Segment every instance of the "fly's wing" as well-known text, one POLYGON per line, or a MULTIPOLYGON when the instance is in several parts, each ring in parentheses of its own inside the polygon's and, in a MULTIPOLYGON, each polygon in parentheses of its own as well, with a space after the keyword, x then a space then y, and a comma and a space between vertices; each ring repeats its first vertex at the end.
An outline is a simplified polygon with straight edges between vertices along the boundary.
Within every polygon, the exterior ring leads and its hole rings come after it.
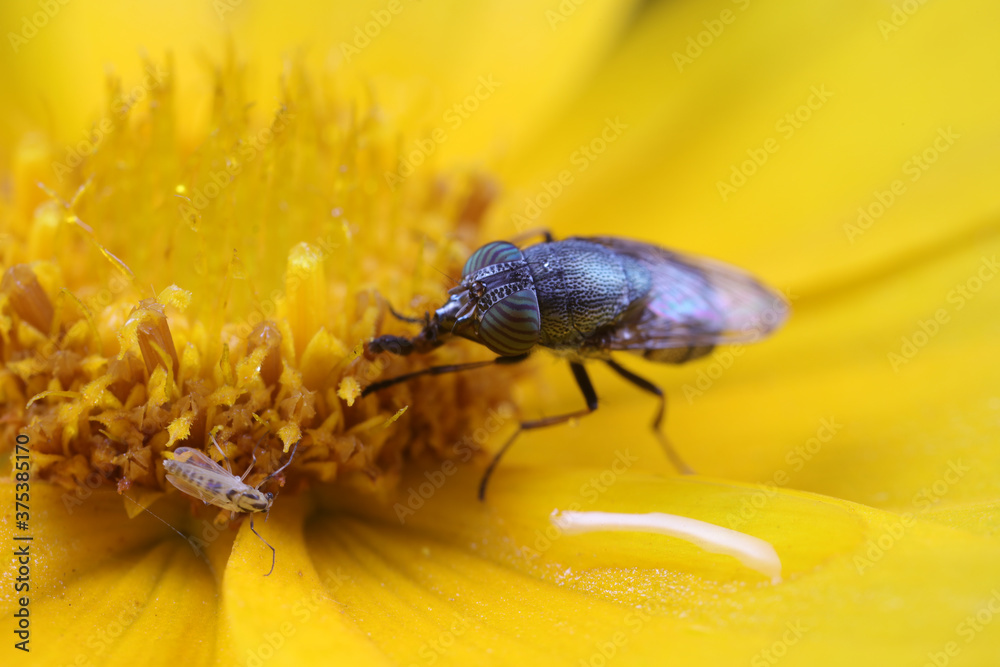
POLYGON ((166 478, 170 483, 183 492, 213 505, 235 511, 241 511, 225 494, 235 486, 242 486, 240 481, 200 450, 182 446, 174 451, 174 458, 165 460, 166 478))
POLYGON ((212 459, 203 451, 199 449, 188 447, 179 447, 173 451, 173 461, 186 465, 190 465, 205 471, 231 476, 221 465, 212 459))
POLYGON ((778 293, 737 268, 709 259, 680 254, 646 243, 612 237, 588 237, 580 240, 596 243, 637 260, 651 275, 652 285, 645 299, 628 313, 609 335, 607 344, 611 350, 647 351, 670 348, 705 348, 706 353, 713 345, 752 342, 770 334, 784 322, 790 312, 786 300, 778 293))

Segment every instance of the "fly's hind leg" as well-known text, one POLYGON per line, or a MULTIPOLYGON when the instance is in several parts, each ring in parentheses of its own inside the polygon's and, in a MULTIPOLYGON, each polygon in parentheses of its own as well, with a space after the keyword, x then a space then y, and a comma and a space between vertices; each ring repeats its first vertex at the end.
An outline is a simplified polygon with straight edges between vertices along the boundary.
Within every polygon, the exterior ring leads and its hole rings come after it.
POLYGON ((651 426, 656 436, 659 440, 668 458, 676 469, 683 474, 694 474, 693 470, 682 459, 661 429, 662 423, 666 413, 666 396, 662 389, 649 381, 637 375, 621 366, 613 360, 606 360, 607 365, 620 376, 635 386, 648 393, 655 395, 659 400, 659 405, 651 426))
POLYGON ((518 429, 498 451, 485 471, 481 480, 478 495, 480 501, 484 501, 487 484, 495 468, 504 454, 523 431, 559 424, 590 414, 597 409, 598 401, 596 393, 583 365, 572 361, 570 365, 577 383, 584 396, 587 408, 573 412, 521 423, 518 429))
POLYGON ((519 245, 529 239, 537 237, 541 237, 546 243, 554 242, 554 236, 548 228, 533 228, 520 233, 509 239, 509 242, 515 245, 519 245))

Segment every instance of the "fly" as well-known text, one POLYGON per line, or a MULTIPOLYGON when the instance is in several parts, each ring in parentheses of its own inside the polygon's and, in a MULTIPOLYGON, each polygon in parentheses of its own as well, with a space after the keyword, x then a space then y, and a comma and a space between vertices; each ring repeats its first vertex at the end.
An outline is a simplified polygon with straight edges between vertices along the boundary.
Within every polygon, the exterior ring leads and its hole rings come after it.
POLYGON ((368 342, 368 351, 398 354, 427 353, 455 336, 478 342, 500 356, 493 360, 433 367, 373 383, 362 391, 363 396, 428 373, 434 375, 522 361, 537 347, 544 347, 567 359, 587 405, 584 409, 524 423, 499 450, 485 471, 478 491, 482 501, 491 472, 521 431, 562 423, 592 413, 599 404, 583 361, 600 360, 621 377, 660 401, 651 426, 674 466, 683 473, 692 473, 660 431, 666 408, 665 394, 659 387, 615 362, 613 352, 630 352, 656 362, 679 364, 708 355, 716 345, 754 342, 772 333, 788 318, 789 306, 780 294, 739 269, 714 260, 678 253, 644 242, 614 237, 577 237, 556 241, 546 232, 545 241, 522 249, 506 241, 491 242, 476 250, 465 263, 460 284, 450 290, 448 302, 422 319, 395 316, 424 326, 415 337, 383 335, 368 342))
MULTIPOLYGON (((167 480, 181 491, 205 502, 235 513, 251 513, 250 530, 272 550, 272 564, 267 576, 273 572, 275 561, 275 549, 254 529, 253 514, 259 512, 268 512, 273 504, 274 493, 260 491, 261 486, 290 465, 298 443, 296 443, 287 462, 262 480, 255 488, 243 482, 256 463, 256 445, 252 454, 252 461, 241 477, 237 477, 232 473, 227 457, 225 469, 201 450, 188 447, 181 447, 174 450, 172 459, 164 459, 163 463, 167 480)), ((213 436, 213 444, 221 451, 213 436)))

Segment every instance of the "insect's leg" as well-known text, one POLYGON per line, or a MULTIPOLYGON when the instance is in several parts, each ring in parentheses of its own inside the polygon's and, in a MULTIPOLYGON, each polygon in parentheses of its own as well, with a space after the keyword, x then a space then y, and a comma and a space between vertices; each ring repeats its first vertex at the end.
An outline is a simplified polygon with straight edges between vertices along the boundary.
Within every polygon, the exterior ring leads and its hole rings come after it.
POLYGON ((257 451, 261 444, 266 439, 268 435, 270 435, 269 429, 257 442, 254 447, 252 451, 252 458, 251 462, 248 467, 245 471, 240 478, 241 483, 244 480, 255 466, 256 462, 256 457, 257 451))
POLYGON ((666 436, 662 431, 661 427, 666 411, 666 396, 661 388, 621 366, 613 360, 606 360, 607 365, 623 378, 642 390, 654 395, 659 398, 659 405, 651 426, 656 436, 659 440, 668 458, 676 469, 683 474, 694 474, 694 470, 689 467, 678 454, 666 436))
POLYGON ((526 359, 529 355, 526 353, 521 355, 497 358, 492 360, 450 365, 434 366, 410 373, 373 383, 362 390, 361 396, 365 397, 373 393, 394 385, 405 382, 417 377, 425 375, 437 375, 475 369, 493 365, 501 365, 517 363, 526 359))
POLYGON ((271 567, 268 572, 263 576, 269 576, 273 571, 275 564, 276 557, 276 553, 274 547, 269 544, 254 528, 253 515, 251 515, 250 520, 250 528, 253 533, 272 551, 272 563, 271 567))
POLYGON ((293 459, 299 443, 298 444, 298 440, 293 446, 291 453, 289 457, 288 461, 277 469, 270 473, 257 487, 258 488, 264 483, 282 471, 289 466, 293 459))
POLYGON ((419 317, 412 317, 403 315, 397 312, 386 299, 386 304, 389 311, 396 319, 410 323, 423 324, 430 318, 426 314, 423 318, 419 317))
POLYGON ((125 493, 120 494, 126 498, 141 509, 152 516, 165 525, 182 538, 190 546, 197 556, 205 562, 214 578, 216 574, 213 566, 206 553, 197 545, 192 537, 186 535, 172 525, 143 505, 125 493))
POLYGON ((558 424, 587 415, 596 410, 598 406, 598 399, 590 379, 583 365, 577 362, 569 362, 577 383, 585 399, 587 407, 584 409, 564 414, 521 423, 518 429, 497 452, 484 473, 479 486, 478 497, 480 501, 484 501, 487 484, 500 459, 513 443, 522 431, 545 427, 558 424))
POLYGON ((510 239, 510 243, 517 245, 528 239, 538 236, 541 236, 544 240, 544 242, 550 242, 554 241, 554 236, 548 228, 534 228, 523 232, 516 235, 510 239))
POLYGON ((383 352, 388 352, 397 356, 406 356, 410 354, 414 351, 414 346, 410 338, 392 335, 384 335, 375 338, 368 342, 366 346, 368 350, 373 354, 380 354, 383 352))
POLYGON ((215 438, 214 433, 210 436, 214 445, 221 455, 222 455, 225 462, 225 468, 227 472, 231 475, 233 475, 232 469, 230 461, 225 453, 220 446, 215 438))

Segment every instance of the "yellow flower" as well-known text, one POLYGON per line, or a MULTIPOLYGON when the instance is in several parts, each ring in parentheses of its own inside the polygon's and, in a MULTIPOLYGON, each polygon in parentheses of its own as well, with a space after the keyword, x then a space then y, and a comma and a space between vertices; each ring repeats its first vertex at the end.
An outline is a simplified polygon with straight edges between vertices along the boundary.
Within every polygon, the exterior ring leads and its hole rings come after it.
POLYGON ((0 429, 12 476, 2 483, 4 543, 31 555, 12 558, 1 573, 6 657, 26 632, 38 664, 512 664, 990 664, 1000 647, 1000 576, 996 567, 1000 457, 994 314, 1000 301, 995 148, 1000 140, 996 3, 723 3, 503 2, 244 3, 224 0, 151 9, 120 1, 89 5, 31 0, 4 5, 0 255, 0 429), (476 244, 546 225, 559 236, 615 233, 717 257, 752 270, 789 294, 795 316, 775 339, 677 368, 624 362, 667 388, 670 438, 701 476, 676 478, 647 428, 653 401, 595 368, 602 409, 579 423, 523 435, 494 478, 487 504, 474 502, 481 465, 465 465, 471 442, 493 449, 513 427, 513 405, 527 418, 577 407, 578 390, 540 354, 526 383, 502 368, 423 380, 361 401, 356 394, 374 376, 488 356, 471 344, 448 345, 432 358, 365 359, 358 344, 377 332, 410 330, 386 317, 375 290, 409 314, 437 306, 452 274, 476 244), (151 509, 197 542, 198 552, 146 513, 127 519, 117 490, 147 505, 163 490, 162 452, 181 444, 210 449, 213 434, 239 470, 266 434, 273 433, 248 482, 258 483, 301 443, 268 519, 254 525, 276 552, 276 571, 265 579, 271 552, 251 531, 170 492, 151 509), (589 510, 683 515, 739 530, 773 543, 784 567, 781 583, 678 539, 638 533, 571 535, 552 526, 549 514, 576 505, 589 510), (27 509, 17 508, 18 434, 32 449, 27 509))

